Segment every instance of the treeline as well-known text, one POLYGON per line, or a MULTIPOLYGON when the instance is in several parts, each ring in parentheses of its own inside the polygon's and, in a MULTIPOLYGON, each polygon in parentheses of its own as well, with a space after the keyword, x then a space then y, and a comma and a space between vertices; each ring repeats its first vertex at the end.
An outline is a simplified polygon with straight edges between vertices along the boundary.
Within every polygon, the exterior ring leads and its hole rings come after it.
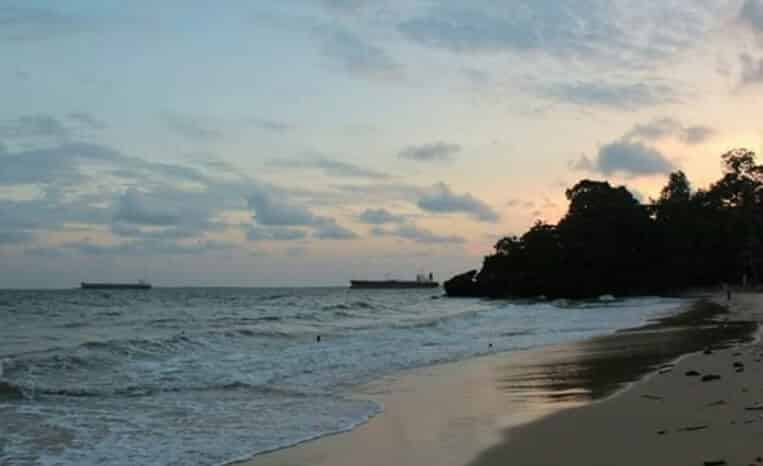
POLYGON ((755 154, 745 149, 735 149, 722 156, 723 176, 707 189, 692 190, 686 175, 681 170, 671 174, 658 199, 642 204, 624 187, 614 187, 606 182, 583 180, 565 192, 569 205, 568 213, 555 225, 539 222, 521 236, 506 237, 496 242, 494 254, 485 257, 481 271, 471 271, 453 278, 444 284, 448 295, 458 296, 584 298, 607 294, 626 295, 661 293, 722 283, 758 282, 763 276, 763 166, 756 164, 755 154))

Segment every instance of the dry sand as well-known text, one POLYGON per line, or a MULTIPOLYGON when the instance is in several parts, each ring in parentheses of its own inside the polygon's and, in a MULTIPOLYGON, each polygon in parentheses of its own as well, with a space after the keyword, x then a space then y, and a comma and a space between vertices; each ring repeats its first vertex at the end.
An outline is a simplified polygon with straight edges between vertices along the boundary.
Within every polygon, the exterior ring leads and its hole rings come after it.
MULTIPOLYGON (((763 399, 763 346, 757 343, 683 357, 673 368, 666 368, 609 397, 616 390, 682 354, 698 350, 719 339, 736 338, 741 332, 749 333, 750 325, 705 325, 700 311, 679 322, 668 322, 640 331, 526 352, 492 356, 419 370, 384 379, 359 389, 356 396, 378 400, 384 405, 384 413, 357 429, 258 457, 247 464, 259 466, 389 466, 396 465, 481 466, 504 465, 702 465, 706 462, 723 461, 730 465, 753 465, 763 454, 763 410, 754 409, 763 399), (701 375, 721 375, 720 380, 701 382, 701 375), (690 369, 700 372, 699 378, 684 375, 690 369), (743 373, 734 366, 734 362, 743 363, 743 373)), ((763 321, 763 296, 750 294, 735 296, 729 319, 763 321)))

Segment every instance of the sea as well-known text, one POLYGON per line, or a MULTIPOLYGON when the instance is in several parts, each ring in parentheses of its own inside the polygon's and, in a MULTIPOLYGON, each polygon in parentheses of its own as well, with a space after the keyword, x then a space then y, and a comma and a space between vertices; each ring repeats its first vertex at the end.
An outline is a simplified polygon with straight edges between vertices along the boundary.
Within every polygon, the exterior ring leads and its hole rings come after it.
POLYGON ((150 290, 84 290, 0 291, 0 465, 39 465, 223 465, 319 437, 353 429, 384 410, 378 403, 353 396, 352 387, 407 369, 466 359, 491 353, 519 351, 606 334, 675 312, 683 301, 665 298, 541 302, 442 298, 440 290, 353 290, 345 288, 290 288, 268 289, 228 288, 157 288, 150 290))

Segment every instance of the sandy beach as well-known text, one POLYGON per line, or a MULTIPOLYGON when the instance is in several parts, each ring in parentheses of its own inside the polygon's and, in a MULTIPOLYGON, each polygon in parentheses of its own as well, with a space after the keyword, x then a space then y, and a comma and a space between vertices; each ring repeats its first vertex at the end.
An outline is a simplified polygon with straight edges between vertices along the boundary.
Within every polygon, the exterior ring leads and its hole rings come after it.
MULTIPOLYGON (((755 294, 736 294, 727 314, 715 315, 722 310, 716 303, 703 301, 677 316, 637 329, 572 344, 559 345, 531 351, 496 355, 406 372, 356 389, 355 396, 380 402, 385 412, 353 431, 324 438, 254 458, 246 464, 272 466, 322 465, 371 466, 415 464, 460 465, 659 465, 754 464, 763 451, 756 443, 763 431, 763 366, 760 360, 763 347, 751 340, 763 315, 763 296, 755 294), (685 375, 694 370, 700 375, 685 375)), ((711 300, 726 304, 716 295, 711 300)))

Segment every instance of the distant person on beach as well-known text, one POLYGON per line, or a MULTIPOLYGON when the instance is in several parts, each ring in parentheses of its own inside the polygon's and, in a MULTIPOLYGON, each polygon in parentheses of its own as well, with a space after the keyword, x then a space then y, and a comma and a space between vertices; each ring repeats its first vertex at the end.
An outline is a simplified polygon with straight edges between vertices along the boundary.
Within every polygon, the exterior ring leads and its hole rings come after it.
POLYGON ((723 283, 723 289, 726 295, 727 299, 727 301, 731 301, 731 289, 729 285, 727 283, 723 283))

